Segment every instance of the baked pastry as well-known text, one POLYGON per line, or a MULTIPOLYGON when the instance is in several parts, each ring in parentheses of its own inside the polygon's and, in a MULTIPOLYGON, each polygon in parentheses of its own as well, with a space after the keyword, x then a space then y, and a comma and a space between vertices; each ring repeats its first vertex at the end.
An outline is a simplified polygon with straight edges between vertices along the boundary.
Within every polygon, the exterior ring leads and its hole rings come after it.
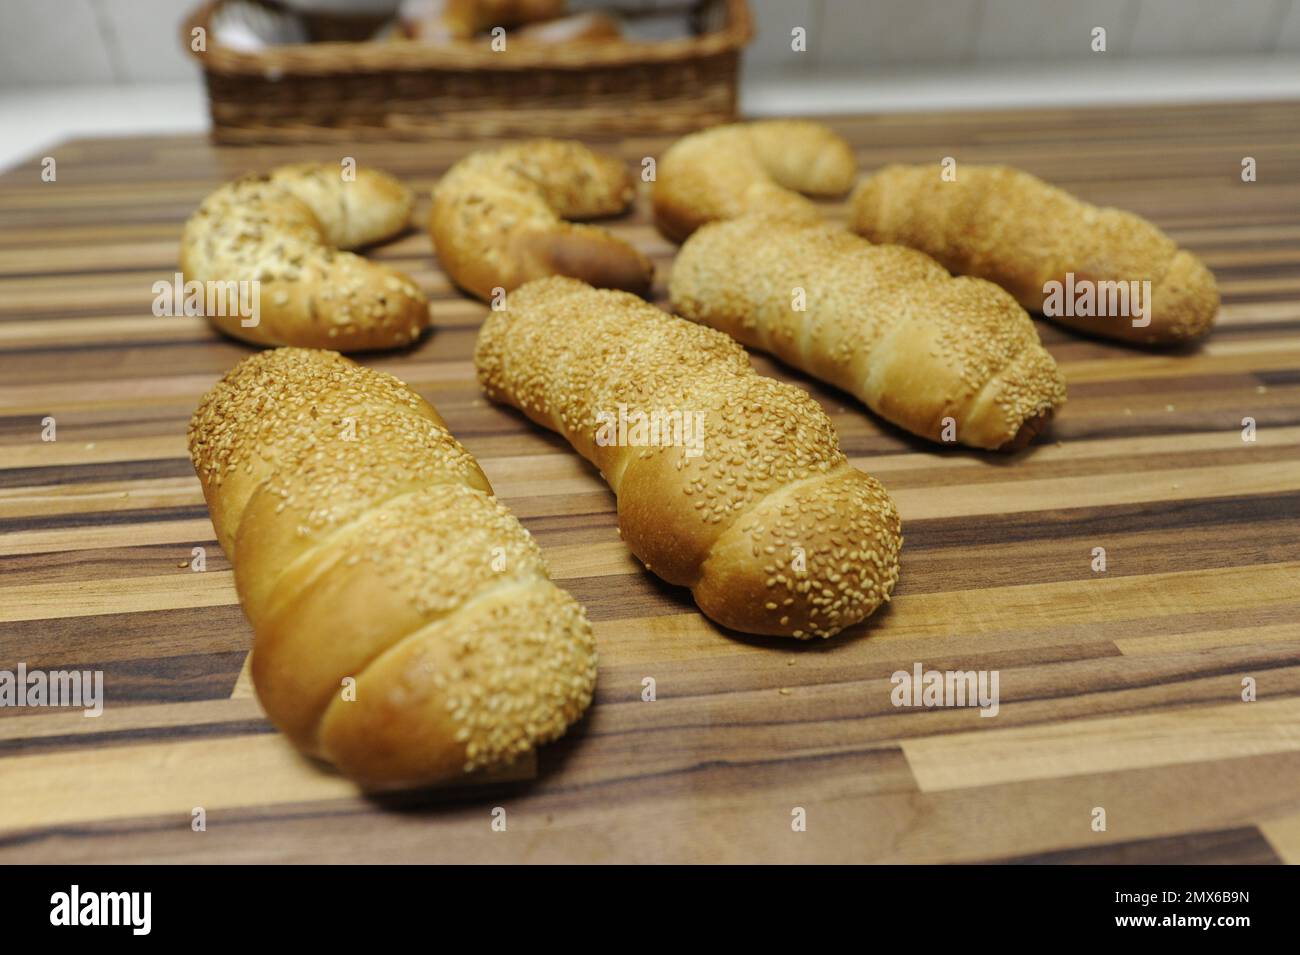
POLYGON ((413 199, 409 190, 391 176, 375 170, 359 169, 354 180, 344 181, 339 167, 321 164, 300 164, 277 168, 267 175, 247 175, 210 193, 186 224, 181 242, 180 267, 187 282, 197 282, 206 289, 243 289, 254 308, 235 308, 223 290, 224 307, 203 309, 214 326, 232 336, 257 344, 333 348, 343 351, 395 348, 414 342, 429 323, 428 300, 411 278, 401 272, 346 251, 387 239, 408 226, 413 199))
POLYGON ((653 277, 653 264, 633 246, 598 227, 564 221, 612 215, 624 211, 634 198, 633 178, 624 164, 615 158, 599 154, 574 141, 538 140, 472 153, 454 165, 435 188, 429 230, 441 265, 457 285, 483 300, 490 300, 496 287, 509 291, 532 279, 556 274, 576 277, 595 285, 645 293, 653 277))
POLYGON ((901 524, 893 502, 878 482, 848 464, 829 418, 805 390, 754 373, 744 349, 722 333, 676 318, 627 293, 594 289, 578 280, 556 277, 532 282, 510 294, 506 308, 491 312, 481 331, 474 356, 479 378, 489 398, 518 407, 532 420, 561 434, 602 473, 617 496, 620 533, 634 554, 663 580, 690 588, 700 609, 719 624, 744 632, 805 638, 829 636, 864 619, 889 597, 898 575, 901 524))
POLYGON ((1146 344, 1179 344, 1205 336, 1216 318, 1220 300, 1213 275, 1195 255, 1180 248, 1153 224, 1129 212, 1089 205, 1023 171, 1004 166, 961 165, 954 181, 943 181, 939 166, 891 166, 862 181, 852 197, 852 228, 873 241, 906 244, 931 255, 951 271, 988 279, 1008 290, 1024 306, 1066 326, 1097 335, 1146 344))
POLYGON ((848 143, 823 124, 798 120, 769 120, 716 127, 686 136, 671 146, 658 162, 653 193, 655 224, 664 236, 679 243, 706 222, 760 212, 807 222, 820 221, 822 217, 816 206, 799 194, 833 198, 849 191, 856 173, 855 157, 848 143))
POLYGON ((404 0, 399 15, 405 34, 412 38, 428 41, 464 40, 494 27, 510 28, 530 23, 553 20, 564 15, 568 0, 404 0))
POLYGON ((511 41, 532 44, 556 45, 570 43, 586 43, 616 40, 622 38, 622 29, 619 20, 611 14, 599 10, 580 13, 552 20, 522 26, 511 34, 511 41))
POLYGON ((1012 449, 1026 445, 1065 399, 1065 384, 1054 360, 1043 347, 1030 317, 1005 290, 975 278, 953 278, 942 266, 920 252, 899 246, 875 245, 839 228, 751 217, 706 225, 686 241, 674 262, 669 287, 674 313, 725 332, 745 345, 771 352, 783 361, 855 395, 876 413, 910 432, 936 441, 955 440, 974 447, 1012 449))
POLYGON ((251 669, 258 696, 272 722, 305 752, 329 761, 366 788, 383 789, 424 785, 482 767, 498 766, 563 733, 590 703, 597 670, 592 634, 582 607, 549 580, 538 549, 525 529, 495 498, 475 460, 457 443, 429 403, 392 376, 362 367, 331 351, 281 349, 257 353, 241 362, 206 395, 189 424, 189 448, 219 540, 232 562, 238 595, 256 634, 251 669))

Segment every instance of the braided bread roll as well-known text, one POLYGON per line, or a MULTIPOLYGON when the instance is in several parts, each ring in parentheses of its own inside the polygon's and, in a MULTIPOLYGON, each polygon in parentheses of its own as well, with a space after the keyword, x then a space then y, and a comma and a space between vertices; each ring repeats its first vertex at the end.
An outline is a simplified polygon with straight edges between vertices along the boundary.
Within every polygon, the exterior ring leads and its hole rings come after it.
POLYGON ((408 275, 340 249, 364 246, 395 235, 408 225, 413 199, 409 190, 391 176, 375 170, 359 169, 354 181, 344 181, 339 168, 318 163, 284 166, 262 176, 245 176, 210 193, 186 224, 181 243, 181 270, 188 282, 257 282, 259 310, 257 325, 245 326, 241 314, 208 315, 209 320, 225 334, 260 345, 295 345, 352 351, 401 347, 415 340, 429 323, 428 301, 408 275))
POLYGON ((637 249, 602 228, 564 221, 612 215, 624 211, 634 198, 633 177, 618 159, 595 153, 577 141, 538 140, 470 154, 452 167, 435 188, 429 229, 441 264, 456 284, 482 300, 491 299, 495 287, 509 291, 532 279, 556 274, 577 277, 596 286, 618 288, 642 294, 649 289, 654 265, 637 249))
POLYGON ((1067 283, 1067 272, 1088 283, 1150 281, 1150 325, 1134 325, 1132 315, 1089 316, 1060 314, 1048 316, 1058 323, 1093 334, 1146 344, 1178 344, 1205 336, 1216 318, 1220 299, 1213 275, 1194 254, 1181 249, 1152 223, 1122 210, 1092 206, 1025 172, 1005 166, 961 166, 955 181, 942 181, 938 167, 890 165, 860 183, 851 200, 853 229, 873 241, 905 244, 924 251, 954 272, 982 277, 1003 286, 1029 311, 1043 311, 1049 282, 1067 283))
POLYGON ((817 207, 798 193, 827 197, 841 196, 849 190, 856 174, 855 156, 847 142, 821 123, 797 120, 772 120, 720 126, 686 136, 670 147, 658 163, 653 194, 655 222, 663 236, 679 243, 706 222, 758 213, 808 222, 822 221, 817 207))
POLYGON ((744 632, 797 637, 828 636, 865 618, 888 598, 897 579, 901 524, 895 507, 879 482, 848 465, 828 416, 804 390, 754 373, 744 349, 723 334, 673 317, 629 294, 593 289, 576 280, 558 277, 532 282, 510 295, 506 308, 492 313, 481 330, 474 361, 488 397, 517 407, 534 421, 558 432, 599 469, 617 495, 620 532, 633 553, 664 581, 690 587, 701 610, 720 624, 744 632), (703 416, 702 441, 634 442, 631 429, 621 446, 600 419, 624 409, 628 415, 676 412, 703 416))
POLYGON ((674 312, 727 333, 743 344, 771 352, 783 361, 855 395, 880 416, 915 434, 940 442, 946 417, 954 420, 956 440, 974 447, 1012 449, 1025 446, 1065 400, 1065 384, 1056 363, 1042 345, 1031 319, 1008 293, 984 280, 954 277, 921 252, 898 246, 874 245, 841 229, 751 217, 706 225, 685 242, 675 261, 669 287, 674 312), (804 310, 796 310, 796 295, 802 293, 804 310))
POLYGON ((189 424, 189 448, 221 545, 231 559, 241 603, 256 633, 251 675, 269 718, 303 751, 329 761, 364 787, 382 789, 423 785, 466 771, 501 764, 563 733, 590 703, 596 672, 593 636, 581 606, 548 579, 539 551, 526 530, 495 498, 475 460, 452 438, 435 409, 399 381, 327 351, 280 349, 247 357, 207 394, 189 424), (355 700, 345 695, 346 678, 355 680, 355 700))

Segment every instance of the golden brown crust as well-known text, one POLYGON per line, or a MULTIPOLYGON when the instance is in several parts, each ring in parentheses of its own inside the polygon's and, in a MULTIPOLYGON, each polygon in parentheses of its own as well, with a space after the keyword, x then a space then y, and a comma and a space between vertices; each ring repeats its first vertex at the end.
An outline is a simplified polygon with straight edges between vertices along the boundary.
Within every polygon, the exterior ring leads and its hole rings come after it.
POLYGON ((887 166, 858 185, 851 202, 853 229, 875 242, 897 242, 925 251, 954 272, 982 277, 1003 286, 1030 311, 1043 311, 1048 282, 1067 282, 1067 273, 1087 282, 1151 282, 1151 324, 1135 326, 1130 315, 1096 317, 1058 314, 1049 317, 1062 324, 1093 334, 1144 344, 1177 344, 1195 340, 1207 334, 1217 315, 1220 300, 1213 276, 1198 258, 1179 248, 1153 224, 1129 212, 1089 205, 1023 171, 1003 166, 959 166, 955 181, 943 181, 938 166, 887 166))
POLYGON ((848 466, 828 416, 804 390, 755 374, 742 347, 719 332, 675 318, 626 293, 593 289, 575 280, 559 277, 531 282, 510 295, 505 309, 491 313, 481 332, 474 361, 488 397, 514 405, 539 424, 559 432, 600 469, 618 497, 620 533, 634 554, 665 581, 690 587, 701 609, 720 624, 747 632, 797 637, 828 636, 865 618, 888 598, 897 578, 901 526, 892 502, 876 480, 848 466), (628 418, 677 415, 700 425, 698 443, 678 429, 666 442, 632 430, 617 439, 608 426, 621 407, 628 418))
POLYGON ((356 365, 334 352, 283 348, 251 356, 231 371, 204 399, 190 423, 189 449, 221 542, 233 564, 237 590, 256 635, 252 664, 255 689, 269 717, 301 750, 327 759, 367 788, 390 788, 431 783, 462 771, 500 764, 564 732, 589 704, 595 677, 594 639, 581 607, 548 580, 540 553, 528 533, 494 497, 475 460, 452 438, 431 406, 391 376, 356 365), (353 698, 344 693, 348 678, 356 682, 353 698), (520 606, 536 611, 529 620, 519 615, 520 606))
POLYGON ((1004 444, 996 449, 1010 453, 1022 450, 1030 445, 1035 437, 1047 427, 1054 414, 1054 409, 1041 412, 1026 420, 1014 436, 1004 444))
POLYGON ((271 182, 282 185, 310 208, 323 229, 326 243, 341 249, 358 249, 387 239, 399 233, 409 225, 414 202, 414 193, 394 177, 381 171, 363 168, 357 171, 355 180, 343 180, 338 166, 316 163, 298 163, 274 168, 269 175, 271 182))
POLYGON ((291 345, 352 351, 401 347, 415 340, 429 323, 428 300, 411 279, 399 271, 341 250, 367 245, 392 236, 408 225, 413 198, 409 190, 384 172, 358 169, 355 180, 344 181, 338 168, 317 163, 281 167, 264 176, 246 176, 212 192, 186 224, 181 243, 181 270, 188 283, 257 283, 257 318, 229 307, 209 310, 208 319, 224 333, 259 345, 291 345))
POLYGON ((563 16, 568 0, 424 0, 403 10, 404 27, 408 35, 423 40, 436 41, 467 39, 493 27, 511 27, 554 19, 563 16))
POLYGON ((656 226, 668 238, 679 243, 706 222, 757 213, 805 222, 821 221, 819 210, 800 194, 833 197, 848 192, 856 171, 855 159, 849 144, 824 125, 808 121, 772 120, 716 127, 684 137, 671 146, 658 163, 653 196, 656 226))
POLYGON ((1066 386, 1055 362, 1042 346, 1031 319, 1010 295, 990 282, 952 277, 937 263, 917 251, 899 246, 878 246, 838 228, 751 217, 707 225, 688 239, 676 258, 668 287, 675 313, 725 332, 747 346, 759 348, 858 397, 877 413, 910 432, 937 441, 945 441, 945 418, 954 421, 956 441, 993 450, 1014 441, 1025 424, 1064 403, 1066 386))
POLYGON ((452 619, 440 620, 390 647, 368 666, 358 682, 355 704, 336 696, 322 719, 321 746, 343 772, 361 781, 416 780, 426 777, 430 761, 439 776, 505 764, 544 741, 560 736, 588 705, 596 672, 590 628, 580 605, 561 588, 511 582, 465 604, 452 619), (452 738, 461 746, 447 747, 452 738))
POLYGON ((573 276, 600 287, 616 287, 644 295, 653 279, 653 265, 640 251, 601 228, 564 221, 614 215, 629 207, 634 195, 631 173, 619 160, 593 152, 576 141, 539 140, 470 154, 452 167, 435 188, 429 228, 441 265, 456 284, 481 299, 490 300, 496 287, 509 291, 533 279, 557 274, 573 276))
POLYGON ((563 44, 597 42, 619 39, 623 36, 620 20, 605 11, 588 11, 569 16, 523 26, 511 34, 510 42, 532 44, 563 44))

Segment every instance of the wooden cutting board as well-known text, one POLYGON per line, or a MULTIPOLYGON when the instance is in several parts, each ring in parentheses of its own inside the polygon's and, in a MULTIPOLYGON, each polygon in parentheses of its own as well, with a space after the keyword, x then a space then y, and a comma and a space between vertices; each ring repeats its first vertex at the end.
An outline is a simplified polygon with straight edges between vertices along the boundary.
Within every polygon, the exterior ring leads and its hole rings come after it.
MULTIPOLYGON (((1300 861, 1300 105, 1278 104, 847 117, 836 120, 867 171, 889 161, 1010 162, 1081 194, 1149 216, 1216 271, 1225 303, 1215 335, 1191 354, 1156 354, 1088 340, 1040 323, 1041 335, 1068 377, 1070 401, 1047 436, 1015 458, 928 446, 884 424, 850 399, 756 355, 759 369, 806 386, 827 408, 854 463, 882 479, 905 518, 904 572, 891 607, 831 642, 804 644, 721 633, 695 611, 688 595, 641 572, 618 540, 613 496, 565 443, 482 399, 472 375, 472 344, 486 309, 450 288, 420 230, 374 253, 415 276, 434 299, 434 333, 409 352, 366 359, 404 378, 433 402, 543 548, 556 578, 590 609, 602 655, 596 703, 568 737, 503 775, 402 798, 375 801, 295 755, 264 719, 242 670, 251 638, 184 450, 185 421, 202 393, 250 349, 215 335, 200 319, 153 317, 153 282, 173 276, 182 221, 213 186, 239 173, 305 157, 339 162, 338 148, 215 148, 197 137, 74 141, 51 150, 58 179, 44 183, 38 156, 0 178, 0 669, 102 669, 107 706, 96 720, 70 710, 0 708, 0 861, 174 861, 1300 861), (894 707, 892 674, 922 668, 998 671, 1000 710, 894 707), (1244 156, 1257 160, 1258 182, 1240 180, 1244 156), (193 548, 206 549, 206 571, 191 570, 193 548), (57 441, 42 441, 43 419, 55 419, 57 441), (1257 441, 1243 441, 1243 418, 1255 419, 1257 441), (1091 567, 1097 547, 1107 554, 1105 573, 1091 567), (1248 677, 1258 699, 1241 700, 1248 677)), ((363 145, 347 154, 403 177, 422 192, 472 143, 363 145)), ((636 213, 612 226, 656 259, 660 302, 674 249, 651 228, 643 196, 636 213)), ((636 163, 668 144, 650 136, 602 144, 636 163)))

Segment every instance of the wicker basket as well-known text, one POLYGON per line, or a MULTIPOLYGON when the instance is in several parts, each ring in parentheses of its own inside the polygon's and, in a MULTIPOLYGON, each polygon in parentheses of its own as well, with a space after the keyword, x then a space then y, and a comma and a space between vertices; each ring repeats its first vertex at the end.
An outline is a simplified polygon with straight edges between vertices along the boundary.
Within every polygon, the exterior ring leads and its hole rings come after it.
POLYGON ((747 0, 709 0, 688 5, 697 34, 667 41, 510 47, 504 52, 492 52, 487 41, 438 46, 406 39, 388 42, 326 42, 280 46, 249 54, 217 45, 207 27, 220 0, 198 8, 184 24, 186 48, 194 28, 203 27, 208 35, 206 52, 191 52, 204 68, 215 141, 233 143, 295 142, 329 140, 427 139, 521 135, 575 136, 687 131, 735 118, 740 51, 753 34, 747 0))

